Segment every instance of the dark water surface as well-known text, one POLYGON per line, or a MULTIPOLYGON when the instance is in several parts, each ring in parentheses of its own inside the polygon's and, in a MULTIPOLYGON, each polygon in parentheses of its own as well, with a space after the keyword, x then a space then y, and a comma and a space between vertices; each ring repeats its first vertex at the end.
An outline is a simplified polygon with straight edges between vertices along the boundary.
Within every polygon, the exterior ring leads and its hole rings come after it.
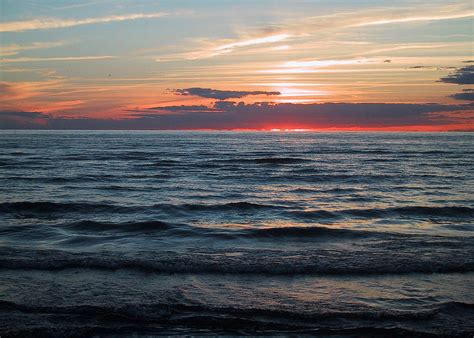
POLYGON ((49 335, 263 334, 281 334, 339 336, 472 336, 474 329, 474 133, 354 133, 104 132, 0 131, 0 335, 49 335))

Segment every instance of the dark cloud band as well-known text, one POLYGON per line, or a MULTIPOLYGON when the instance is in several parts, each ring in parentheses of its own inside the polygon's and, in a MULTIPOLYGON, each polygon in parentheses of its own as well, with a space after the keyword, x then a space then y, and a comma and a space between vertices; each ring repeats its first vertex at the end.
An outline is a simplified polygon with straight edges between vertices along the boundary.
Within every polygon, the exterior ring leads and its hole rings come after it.
POLYGON ((452 98, 459 100, 474 101, 474 89, 466 89, 461 92, 462 93, 457 93, 450 96, 452 98))
POLYGON ((241 98, 246 96, 255 95, 264 95, 268 96, 275 95, 280 95, 281 93, 277 91, 241 91, 221 90, 206 88, 195 87, 193 88, 177 89, 173 91, 178 95, 189 96, 196 96, 206 98, 210 98, 220 100, 224 100, 232 98, 241 98))
POLYGON ((403 127, 414 126, 439 126, 461 124, 474 125, 474 103, 453 105, 431 104, 346 103, 302 104, 281 103, 279 104, 265 103, 246 104, 241 102, 218 101, 212 107, 200 106, 162 106, 149 109, 133 110, 127 118, 119 119, 104 119, 82 118, 69 119, 50 116, 46 119, 36 119, 47 115, 35 115, 41 113, 8 112, 0 113, 0 128, 36 128, 59 129, 200 129, 265 129, 276 126, 286 126, 292 128, 306 128, 310 129, 333 128, 350 128, 354 127, 367 128, 403 127), (21 122, 11 116, 23 117, 21 122), (43 120, 43 125, 36 120, 43 120))
POLYGON ((459 84, 463 85, 464 84, 474 84, 474 66, 468 66, 460 68, 453 73, 447 76, 440 79, 440 82, 459 84))

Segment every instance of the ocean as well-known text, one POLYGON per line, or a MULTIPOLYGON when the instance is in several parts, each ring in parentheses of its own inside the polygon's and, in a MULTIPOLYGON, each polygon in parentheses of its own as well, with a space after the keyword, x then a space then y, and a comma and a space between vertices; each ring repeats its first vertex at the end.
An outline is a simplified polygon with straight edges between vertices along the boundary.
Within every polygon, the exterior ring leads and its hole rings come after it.
POLYGON ((474 331, 474 133, 378 133, 126 131, 4 131, 0 132, 0 336, 231 335, 298 335, 348 337, 434 336, 471 337, 474 331))

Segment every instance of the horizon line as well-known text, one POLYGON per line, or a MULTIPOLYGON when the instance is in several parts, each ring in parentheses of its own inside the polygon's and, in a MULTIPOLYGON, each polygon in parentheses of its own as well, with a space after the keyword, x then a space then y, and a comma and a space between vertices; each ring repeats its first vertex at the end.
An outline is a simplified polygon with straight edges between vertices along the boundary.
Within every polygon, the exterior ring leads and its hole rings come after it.
POLYGON ((95 129, 91 128, 75 129, 45 128, 0 128, 0 132, 7 131, 110 131, 132 131, 137 132, 144 131, 167 132, 252 132, 275 133, 449 133, 474 133, 474 129, 458 130, 411 130, 369 129, 301 129, 297 128, 275 130, 275 128, 269 129, 244 129, 238 128, 234 129, 230 128, 218 129, 209 128, 187 129, 158 129, 154 128, 132 129, 122 129, 118 128, 112 129, 95 129))

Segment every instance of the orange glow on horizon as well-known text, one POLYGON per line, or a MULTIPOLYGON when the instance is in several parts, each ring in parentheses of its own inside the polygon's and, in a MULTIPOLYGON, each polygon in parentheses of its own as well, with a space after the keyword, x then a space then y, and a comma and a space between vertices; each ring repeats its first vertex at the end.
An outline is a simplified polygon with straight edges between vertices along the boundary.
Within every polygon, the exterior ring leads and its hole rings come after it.
POLYGON ((289 128, 283 129, 277 128, 274 128, 269 130, 269 131, 276 132, 301 132, 312 131, 312 129, 296 128, 289 128))

